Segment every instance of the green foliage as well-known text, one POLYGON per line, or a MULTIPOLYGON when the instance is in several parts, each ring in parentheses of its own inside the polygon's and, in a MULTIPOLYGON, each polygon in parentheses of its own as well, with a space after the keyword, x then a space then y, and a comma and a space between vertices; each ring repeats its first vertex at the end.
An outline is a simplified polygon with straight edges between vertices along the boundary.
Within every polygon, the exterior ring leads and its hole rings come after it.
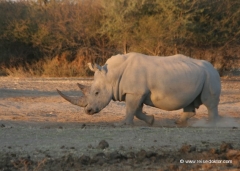
POLYGON ((61 76, 70 76, 89 75, 88 70, 86 70, 86 63, 90 61, 102 64, 113 54, 134 51, 152 55, 171 55, 177 53, 182 53, 197 58, 206 59, 215 64, 219 64, 218 68, 223 69, 231 69, 232 59, 239 57, 240 33, 240 0, 234 0, 133 0, 80 0, 53 0, 47 1, 43 0, 31 1, 20 0, 16 1, 0 0, 0 70, 3 69, 0 73, 13 74, 13 72, 26 72, 32 75, 61 76))

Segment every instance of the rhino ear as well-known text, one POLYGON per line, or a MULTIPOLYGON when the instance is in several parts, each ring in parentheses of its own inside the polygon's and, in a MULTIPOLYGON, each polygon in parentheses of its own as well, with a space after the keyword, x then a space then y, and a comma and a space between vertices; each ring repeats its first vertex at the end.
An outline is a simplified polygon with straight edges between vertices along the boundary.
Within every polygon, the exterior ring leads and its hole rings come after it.
POLYGON ((89 69, 94 72, 98 70, 99 70, 100 72, 102 67, 96 64, 88 63, 89 69))
POLYGON ((100 71, 105 74, 107 73, 107 69, 105 64, 103 67, 102 67, 97 64, 88 63, 89 69, 93 71, 93 72, 100 71))

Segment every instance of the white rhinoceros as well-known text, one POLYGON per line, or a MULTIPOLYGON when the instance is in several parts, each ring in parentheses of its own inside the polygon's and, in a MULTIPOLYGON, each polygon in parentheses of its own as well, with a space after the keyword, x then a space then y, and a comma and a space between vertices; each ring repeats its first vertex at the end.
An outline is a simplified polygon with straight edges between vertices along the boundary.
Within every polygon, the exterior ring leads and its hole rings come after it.
POLYGON ((195 115, 195 109, 203 104, 207 107, 209 119, 214 122, 218 117, 218 110, 219 98, 221 91, 221 86, 220 77, 218 73, 209 62, 190 58, 183 55, 177 55, 165 57, 149 56, 137 53, 127 53, 129 54, 112 56, 103 67, 96 64, 89 64, 90 69, 95 72, 93 83, 89 89, 79 84, 81 90, 82 89, 85 95, 76 99, 67 96, 58 91, 62 97, 74 104, 85 108, 85 112, 91 115, 99 112, 108 105, 111 100, 118 101, 126 101, 126 116, 122 124, 133 124, 134 115, 139 119, 144 121, 152 126, 155 117, 147 115, 142 111, 143 104, 169 111, 176 110, 183 108, 183 112, 178 122, 179 123, 185 122, 191 117, 195 115))

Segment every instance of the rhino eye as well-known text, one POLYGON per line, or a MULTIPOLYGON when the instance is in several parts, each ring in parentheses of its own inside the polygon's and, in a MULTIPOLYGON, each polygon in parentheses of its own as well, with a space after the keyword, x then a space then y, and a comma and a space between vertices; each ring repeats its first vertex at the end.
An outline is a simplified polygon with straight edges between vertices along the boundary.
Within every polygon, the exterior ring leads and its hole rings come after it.
POLYGON ((98 92, 99 91, 95 92, 95 96, 96 96, 100 93, 98 92))

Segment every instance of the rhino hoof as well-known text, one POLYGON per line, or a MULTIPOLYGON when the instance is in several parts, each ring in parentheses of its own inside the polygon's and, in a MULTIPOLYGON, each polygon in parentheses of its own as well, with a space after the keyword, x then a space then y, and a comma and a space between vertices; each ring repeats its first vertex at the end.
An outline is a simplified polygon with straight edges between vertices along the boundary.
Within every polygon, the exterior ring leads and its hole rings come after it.
POLYGON ((124 119, 124 121, 112 124, 116 127, 127 126, 133 126, 134 125, 133 122, 126 122, 124 119))
POLYGON ((179 126, 187 126, 188 124, 186 120, 179 120, 175 121, 175 125, 176 124, 179 126))
POLYGON ((152 116, 149 116, 149 120, 147 122, 151 127, 154 123, 155 119, 154 120, 154 115, 150 115, 152 116))

